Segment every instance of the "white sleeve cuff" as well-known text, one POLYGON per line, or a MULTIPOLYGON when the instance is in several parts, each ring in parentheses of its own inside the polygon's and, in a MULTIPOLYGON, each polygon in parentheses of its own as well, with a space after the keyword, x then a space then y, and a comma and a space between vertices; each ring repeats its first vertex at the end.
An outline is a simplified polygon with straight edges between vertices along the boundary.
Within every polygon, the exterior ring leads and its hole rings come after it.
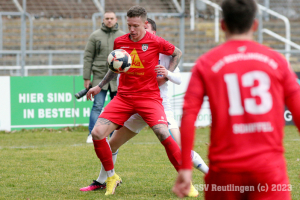
POLYGON ((181 75, 179 71, 178 72, 174 71, 176 72, 172 72, 168 71, 168 73, 167 78, 172 82, 178 85, 180 85, 182 81, 181 79, 181 75))

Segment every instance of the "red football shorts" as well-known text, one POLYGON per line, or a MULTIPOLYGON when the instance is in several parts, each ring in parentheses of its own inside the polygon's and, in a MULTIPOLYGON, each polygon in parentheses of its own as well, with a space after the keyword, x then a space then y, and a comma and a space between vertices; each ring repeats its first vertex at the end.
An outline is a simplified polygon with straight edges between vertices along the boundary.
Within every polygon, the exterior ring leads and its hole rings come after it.
POLYGON ((205 178, 206 186, 209 184, 208 188, 205 192, 205 200, 245 200, 243 199, 251 200, 291 200, 290 190, 291 191, 293 187, 289 184, 286 172, 285 166, 281 166, 283 167, 278 167, 266 172, 260 173, 248 172, 250 173, 239 173, 217 172, 210 170, 209 171, 205 178))
POLYGON ((138 113, 150 127, 159 124, 164 124, 168 125, 166 115, 165 115, 161 97, 152 98, 148 97, 127 95, 123 95, 117 94, 109 104, 105 107, 104 111, 100 114, 99 118, 103 118, 107 119, 116 124, 123 126, 124 122, 128 120, 132 114, 138 113))

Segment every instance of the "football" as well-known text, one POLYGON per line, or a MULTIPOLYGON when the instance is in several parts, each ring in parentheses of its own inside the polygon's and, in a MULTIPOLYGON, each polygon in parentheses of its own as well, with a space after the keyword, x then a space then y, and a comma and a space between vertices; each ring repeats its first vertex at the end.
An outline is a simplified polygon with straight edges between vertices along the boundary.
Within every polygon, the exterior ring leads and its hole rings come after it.
POLYGON ((110 69, 111 70, 116 73, 123 73, 128 71, 130 67, 132 62, 130 54, 128 54, 125 50, 121 49, 117 49, 113 51, 108 55, 107 62, 110 69))

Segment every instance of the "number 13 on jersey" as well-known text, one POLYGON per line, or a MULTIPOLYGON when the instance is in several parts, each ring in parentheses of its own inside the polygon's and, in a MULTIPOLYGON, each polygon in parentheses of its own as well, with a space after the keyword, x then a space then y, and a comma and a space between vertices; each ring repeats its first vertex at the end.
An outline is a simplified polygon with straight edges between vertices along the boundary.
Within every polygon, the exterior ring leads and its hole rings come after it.
POLYGON ((226 84, 227 88, 229 103, 229 115, 232 116, 243 115, 245 111, 250 114, 258 115, 260 114, 264 114, 268 112, 272 109, 273 103, 272 96, 269 91, 271 82, 268 74, 262 71, 251 71, 246 73, 241 76, 241 85, 239 85, 238 74, 234 73, 224 74, 224 80, 226 84), (250 87, 250 91, 251 97, 242 99, 244 98, 241 95, 241 89, 246 87, 250 87), (255 97, 259 97, 262 103, 257 104, 255 97), (258 85, 254 86, 255 80, 258 81, 258 85), (242 106, 242 102, 244 103, 244 107, 242 106))

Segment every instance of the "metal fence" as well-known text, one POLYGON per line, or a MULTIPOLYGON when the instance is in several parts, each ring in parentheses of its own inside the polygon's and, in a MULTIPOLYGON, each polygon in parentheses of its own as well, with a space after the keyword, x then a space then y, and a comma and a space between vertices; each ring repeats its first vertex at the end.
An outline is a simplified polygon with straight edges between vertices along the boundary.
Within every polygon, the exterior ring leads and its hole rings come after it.
MULTIPOLYGON (((83 57, 84 51, 80 50, 26 50, 26 58, 25 63, 31 63, 24 66, 24 76, 33 75, 65 75, 78 74, 82 75, 83 67, 83 57)), ((4 51, 0 51, 1 56, 0 61, 5 64, 0 67, 1 75, 16 76, 21 76, 21 68, 20 59, 22 52, 19 50, 8 50, 4 51)))
MULTIPOLYGON (((82 74, 83 56, 83 50, 90 34, 94 30, 101 25, 103 13, 94 13, 92 20, 88 19, 73 20, 71 19, 42 19, 34 20, 28 13, 29 24, 21 21, 22 13, 0 13, 0 21, 2 29, 0 29, 0 39, 2 46, 0 44, 0 75, 21 76, 35 75, 39 74, 44 75, 65 74, 82 74), (25 42, 21 39, 20 35, 25 38, 25 42), (66 70, 71 68, 74 67, 74 70, 66 70), (26 50, 20 50, 26 46, 26 50), (4 18, 1 16, 9 16, 4 18)), ((184 26, 185 20, 183 11, 182 13, 149 13, 149 17, 162 19, 163 18, 174 19, 176 32, 173 34, 175 38, 173 42, 178 47, 184 52, 184 26)), ((115 13, 118 17, 118 25, 126 32, 127 27, 125 19, 127 13, 115 13)), ((184 0, 181 0, 181 5, 184 11, 184 0)), ((164 37, 163 30, 160 36, 164 37)))

